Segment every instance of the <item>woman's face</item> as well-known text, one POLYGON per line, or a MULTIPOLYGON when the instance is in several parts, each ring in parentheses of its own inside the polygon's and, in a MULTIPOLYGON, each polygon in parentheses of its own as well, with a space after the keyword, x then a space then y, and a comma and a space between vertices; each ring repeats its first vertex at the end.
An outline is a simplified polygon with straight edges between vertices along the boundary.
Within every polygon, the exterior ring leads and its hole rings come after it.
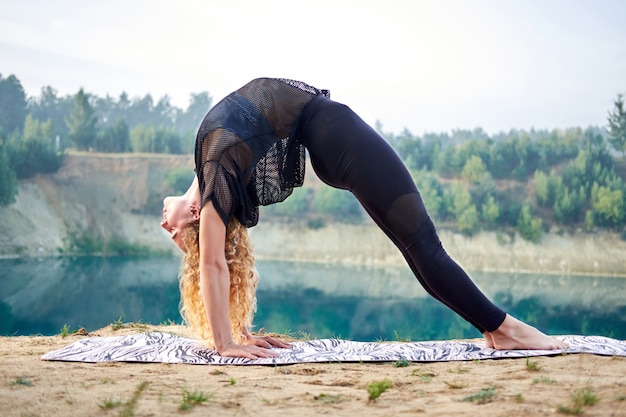
POLYGON ((169 196, 164 199, 163 204, 163 218, 160 226, 169 232, 174 243, 182 250, 182 231, 186 225, 197 219, 195 214, 194 207, 184 196, 169 196))

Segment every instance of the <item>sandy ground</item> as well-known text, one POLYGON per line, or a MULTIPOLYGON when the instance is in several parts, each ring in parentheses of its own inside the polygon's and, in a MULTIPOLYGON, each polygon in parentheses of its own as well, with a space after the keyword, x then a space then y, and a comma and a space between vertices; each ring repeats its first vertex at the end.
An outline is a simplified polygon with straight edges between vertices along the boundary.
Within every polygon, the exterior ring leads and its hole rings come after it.
MULTIPOLYGON (((403 366, 397 363, 352 363, 306 364, 275 367, 251 366, 220 366, 108 363, 93 364, 41 361, 41 355, 69 344, 85 335, 74 334, 66 337, 21 336, 0 338, 0 416, 168 416, 172 415, 263 416, 383 416, 414 415, 463 416, 540 416, 548 415, 626 416, 626 358, 576 354, 546 357, 465 362, 413 363, 403 366), (391 386, 373 401, 369 399, 368 384, 387 379, 391 386)), ((149 330, 161 330, 189 336, 185 328, 178 326, 145 326, 127 325, 114 331, 111 326, 92 332, 88 336, 120 335, 149 330)))

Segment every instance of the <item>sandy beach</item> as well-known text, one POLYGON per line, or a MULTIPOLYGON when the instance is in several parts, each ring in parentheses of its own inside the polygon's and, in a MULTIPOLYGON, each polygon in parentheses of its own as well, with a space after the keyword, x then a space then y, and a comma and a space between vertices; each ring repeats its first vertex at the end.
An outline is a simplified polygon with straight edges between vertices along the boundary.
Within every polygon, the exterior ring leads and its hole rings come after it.
POLYGON ((471 416, 536 416, 551 415, 626 416, 626 358, 576 354, 520 359, 426 363, 334 363, 279 366, 213 366, 124 363, 75 363, 42 361, 41 355, 69 344, 83 337, 121 335, 145 331, 164 331, 191 337, 187 328, 180 326, 152 326, 127 324, 117 330, 110 326, 84 334, 0 337, 0 416, 167 416, 171 415, 270 416, 391 416, 402 415, 471 416), (376 392, 373 386, 387 388, 376 392))

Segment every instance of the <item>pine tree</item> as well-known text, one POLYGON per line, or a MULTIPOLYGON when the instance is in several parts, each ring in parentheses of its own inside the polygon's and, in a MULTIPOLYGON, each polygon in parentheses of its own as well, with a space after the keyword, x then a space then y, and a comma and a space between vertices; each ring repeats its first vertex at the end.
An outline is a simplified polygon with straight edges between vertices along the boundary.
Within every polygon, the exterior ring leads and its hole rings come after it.
POLYGON ((75 103, 74 107, 65 121, 69 131, 69 136, 77 150, 86 150, 90 149, 96 139, 96 125, 97 121, 92 107, 89 102, 89 98, 81 88, 75 97, 75 103))
POLYGON ((621 152, 623 156, 626 154, 626 110, 624 107, 624 98, 622 94, 619 94, 614 102, 615 107, 613 111, 609 113, 608 120, 610 137, 609 140, 614 149, 621 152))

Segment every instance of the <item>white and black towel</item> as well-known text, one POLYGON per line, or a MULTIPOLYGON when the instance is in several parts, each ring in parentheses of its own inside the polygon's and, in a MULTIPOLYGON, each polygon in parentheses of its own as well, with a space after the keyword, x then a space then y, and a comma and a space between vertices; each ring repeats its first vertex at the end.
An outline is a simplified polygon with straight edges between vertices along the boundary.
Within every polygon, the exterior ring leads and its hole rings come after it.
POLYGON ((564 353, 585 353, 614 356, 626 356, 626 342, 599 336, 557 336, 557 339, 562 340, 570 345, 566 351, 528 350, 511 350, 505 351, 486 348, 484 344, 461 341, 398 342, 359 342, 336 339, 324 339, 294 342, 291 349, 275 349, 278 357, 252 360, 241 358, 220 357, 218 353, 203 346, 196 340, 160 332, 152 332, 115 337, 92 337, 79 340, 64 348, 44 354, 43 360, 89 362, 150 362, 223 365, 276 365, 321 362, 376 362, 404 360, 414 362, 457 361, 556 355, 564 353))

